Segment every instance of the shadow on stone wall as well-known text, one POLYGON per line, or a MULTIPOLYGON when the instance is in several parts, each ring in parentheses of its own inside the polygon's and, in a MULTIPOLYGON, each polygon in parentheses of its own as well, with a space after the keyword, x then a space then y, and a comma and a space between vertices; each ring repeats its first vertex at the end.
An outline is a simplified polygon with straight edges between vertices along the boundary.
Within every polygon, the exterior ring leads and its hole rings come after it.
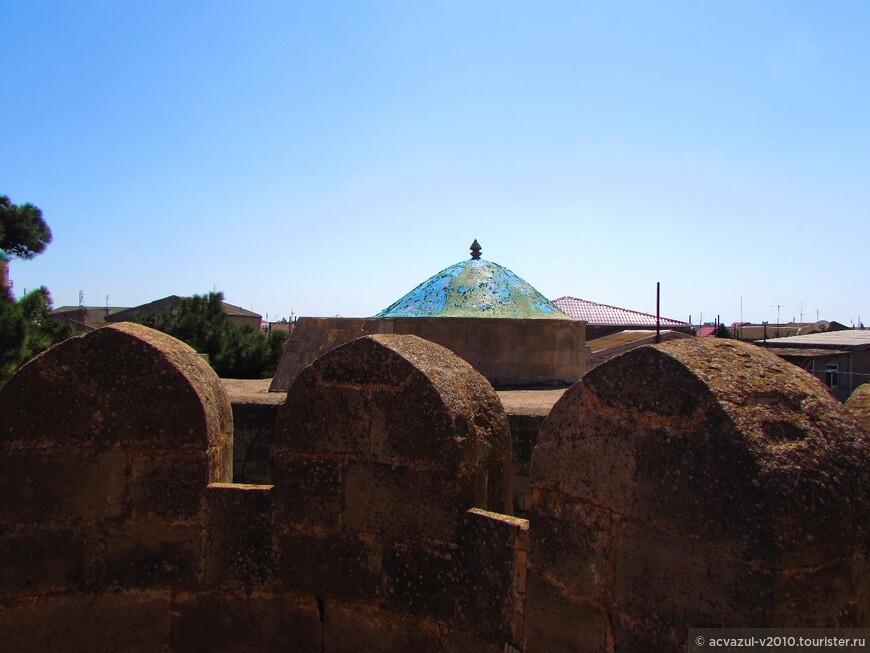
POLYGON ((754 346, 728 340, 688 339, 633 351, 595 369, 563 395, 542 426, 532 464, 531 544, 528 577, 528 651, 685 650, 686 627, 866 626, 868 615, 867 532, 868 522, 868 440, 839 403, 811 375, 754 346), (576 633, 587 635, 580 646, 576 633))
POLYGON ((46 651, 559 651, 684 651, 687 626, 866 626, 868 612, 868 441, 857 422, 813 379, 773 355, 734 341, 689 340, 636 350, 598 367, 567 392, 544 421, 531 466, 531 522, 511 517, 512 443, 505 412, 487 381, 449 350, 414 336, 378 335, 354 340, 321 356, 298 376, 274 424, 273 486, 231 484, 231 411, 216 375, 184 344, 142 327, 120 323, 62 343, 25 366, 0 392, 0 637, 9 650, 46 651))
POLYGON ((510 436, 504 411, 491 387, 471 367, 444 348, 412 336, 378 336, 353 342, 322 357, 299 378, 276 422, 274 486, 232 485, 230 405, 215 374, 186 345, 143 327, 121 323, 63 343, 24 367, 0 393, 0 521, 0 602, 0 639, 13 651, 216 651, 503 650, 505 644, 521 644, 523 587, 519 579, 527 548, 527 522, 491 511, 508 510, 511 502, 510 436))

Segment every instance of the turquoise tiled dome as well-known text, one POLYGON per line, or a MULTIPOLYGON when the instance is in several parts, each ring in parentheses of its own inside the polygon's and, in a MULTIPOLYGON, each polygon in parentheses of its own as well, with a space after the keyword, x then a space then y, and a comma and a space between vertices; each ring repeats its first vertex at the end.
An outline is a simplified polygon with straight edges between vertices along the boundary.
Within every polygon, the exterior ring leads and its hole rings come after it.
POLYGON ((472 247, 473 259, 457 263, 443 270, 430 278, 375 316, 383 318, 416 317, 469 317, 529 319, 571 319, 528 283, 505 267, 479 258, 479 247, 476 240, 472 247))

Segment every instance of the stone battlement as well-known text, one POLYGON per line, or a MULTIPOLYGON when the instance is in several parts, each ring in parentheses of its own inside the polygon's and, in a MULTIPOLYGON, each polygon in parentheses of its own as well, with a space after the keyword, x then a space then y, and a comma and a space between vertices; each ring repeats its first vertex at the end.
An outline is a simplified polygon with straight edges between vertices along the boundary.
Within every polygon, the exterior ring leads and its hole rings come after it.
POLYGON ((686 340, 635 350, 598 367, 565 392, 545 418, 509 414, 488 382, 466 362, 440 345, 409 335, 368 335, 330 350, 299 372, 284 401, 271 406, 270 484, 233 484, 233 430, 231 405, 222 383, 191 349, 171 338, 137 325, 118 324, 61 343, 24 366, 0 392, 0 638, 12 650, 45 651, 560 651, 684 651, 688 626, 867 626, 870 606, 868 551, 870 444, 860 424, 809 375, 765 351, 734 341, 686 340))

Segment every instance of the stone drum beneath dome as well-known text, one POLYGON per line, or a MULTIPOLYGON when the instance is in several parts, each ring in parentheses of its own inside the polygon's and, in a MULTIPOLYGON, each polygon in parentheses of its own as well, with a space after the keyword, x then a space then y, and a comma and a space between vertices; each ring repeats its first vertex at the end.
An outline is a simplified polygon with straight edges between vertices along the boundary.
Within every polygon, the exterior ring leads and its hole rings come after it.
POLYGON ((326 351, 361 336, 390 333, 416 335, 446 347, 467 361, 495 386, 564 385, 576 382, 584 373, 586 356, 585 322, 572 319, 527 282, 505 267, 480 258, 480 245, 474 240, 471 259, 457 263, 432 276, 372 318, 298 318, 269 390, 285 392, 302 369, 326 351))

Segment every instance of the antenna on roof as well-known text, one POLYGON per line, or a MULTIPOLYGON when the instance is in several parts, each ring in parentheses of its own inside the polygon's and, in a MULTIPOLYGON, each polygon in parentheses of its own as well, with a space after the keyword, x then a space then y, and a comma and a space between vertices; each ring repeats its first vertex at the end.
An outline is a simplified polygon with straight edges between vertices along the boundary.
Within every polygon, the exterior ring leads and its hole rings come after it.
MULTIPOLYGON (((787 306, 778 304, 777 306, 776 304, 777 312, 777 325, 781 324, 780 323, 780 314, 781 308, 788 308, 787 306)), ((772 308, 775 306, 771 305, 768 307, 772 308)))

